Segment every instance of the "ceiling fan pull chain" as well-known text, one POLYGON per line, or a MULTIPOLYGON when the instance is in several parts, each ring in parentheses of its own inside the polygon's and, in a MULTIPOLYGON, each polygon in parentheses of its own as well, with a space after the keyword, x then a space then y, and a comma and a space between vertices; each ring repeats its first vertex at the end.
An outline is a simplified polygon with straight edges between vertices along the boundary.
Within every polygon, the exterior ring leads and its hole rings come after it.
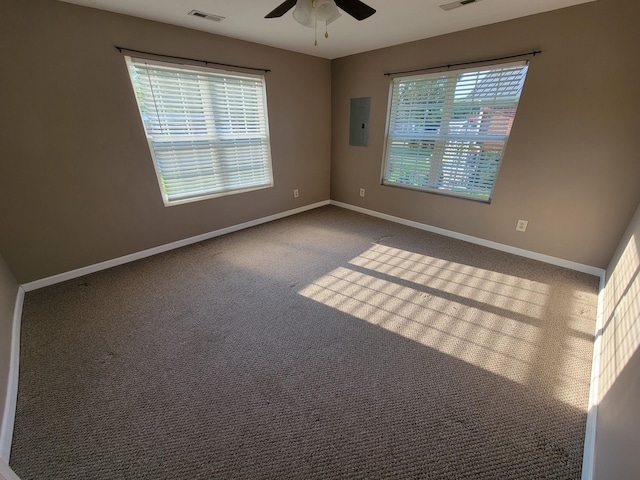
POLYGON ((315 46, 317 46, 317 20, 314 20, 315 28, 314 27, 315 33, 314 47, 315 46))
POLYGON ((328 25, 325 21, 325 38, 328 38, 329 37, 328 30, 328 25))

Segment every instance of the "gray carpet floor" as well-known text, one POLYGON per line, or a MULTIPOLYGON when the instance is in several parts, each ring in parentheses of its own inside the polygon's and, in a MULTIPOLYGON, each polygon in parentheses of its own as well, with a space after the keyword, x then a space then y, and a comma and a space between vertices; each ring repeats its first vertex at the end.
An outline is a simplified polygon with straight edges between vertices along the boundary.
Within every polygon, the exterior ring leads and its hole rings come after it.
POLYGON ((332 207, 325 207, 28 293, 23 310, 18 404, 10 465, 22 479, 418 479, 580 479, 597 297, 597 278, 332 207))

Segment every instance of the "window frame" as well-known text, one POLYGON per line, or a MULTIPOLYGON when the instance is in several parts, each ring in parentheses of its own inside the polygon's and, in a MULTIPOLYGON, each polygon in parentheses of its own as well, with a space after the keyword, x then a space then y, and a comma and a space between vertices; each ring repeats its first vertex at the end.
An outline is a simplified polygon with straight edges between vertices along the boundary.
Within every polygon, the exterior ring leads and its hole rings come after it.
MULTIPOLYGON (((272 160, 266 85, 265 75, 226 70, 204 66, 154 60, 142 57, 125 56, 126 67, 133 91, 134 97, 151 157, 159 188, 165 207, 174 206, 199 201, 270 188, 274 188, 273 165, 272 160), (258 80, 261 84, 262 114, 263 118, 261 124, 264 134, 258 138, 265 138, 266 152, 262 159, 262 165, 267 172, 266 178, 269 182, 242 187, 224 183, 220 190, 212 191, 210 186, 208 193, 204 188, 202 193, 171 199, 163 184, 163 174, 157 158, 154 146, 162 143, 162 136, 154 136, 148 132, 144 113, 136 91, 137 87, 132 74, 132 67, 135 67, 135 63, 166 68, 183 72, 228 77, 236 80, 243 79, 258 80)), ((214 104, 202 101, 201 106, 205 117, 213 118, 212 110, 214 104)), ((212 154, 211 163, 212 167, 220 168, 221 160, 212 154)), ((203 97, 210 97, 210 92, 199 89, 197 93, 203 97)), ((199 135, 198 137, 209 137, 211 142, 216 137, 209 132, 205 135, 199 135)), ((211 175, 204 175, 197 178, 215 178, 211 175)), ((207 130, 211 127, 207 124, 207 130)))
MULTIPOLYGON (((428 186, 422 186, 406 184, 391 181, 387 178, 389 157, 392 142, 390 132, 394 110, 394 93, 396 82, 412 82, 432 78, 440 78, 451 75, 459 76, 463 74, 516 67, 524 68, 524 73, 520 90, 513 106, 514 110, 511 124, 515 121, 517 110, 528 71, 529 60, 522 60, 455 69, 445 69, 434 72, 395 76, 390 79, 384 142, 380 180, 381 185, 390 187, 416 191, 490 204, 492 200, 501 166, 511 134, 511 125, 509 127, 504 139, 503 144, 493 178, 488 196, 484 196, 478 193, 462 193, 432 185, 431 178, 435 175, 442 175, 442 157, 435 159, 438 164, 435 172, 431 171, 431 165, 428 166, 429 172, 428 186)), ((442 142, 445 147, 440 147, 443 156, 446 149, 446 143, 452 139, 450 135, 438 133, 437 138, 433 141, 435 153, 437 143, 442 142)), ((447 108, 453 111, 455 99, 448 106, 445 102, 447 94, 443 92, 443 110, 447 108)), ((461 136, 459 141, 473 143, 474 141, 461 136)), ((423 132, 420 141, 431 142, 423 132)), ((413 169, 410 173, 417 172, 413 169)), ((485 143, 491 143, 485 139, 485 143)), ((441 122, 440 127, 445 123, 441 122)))

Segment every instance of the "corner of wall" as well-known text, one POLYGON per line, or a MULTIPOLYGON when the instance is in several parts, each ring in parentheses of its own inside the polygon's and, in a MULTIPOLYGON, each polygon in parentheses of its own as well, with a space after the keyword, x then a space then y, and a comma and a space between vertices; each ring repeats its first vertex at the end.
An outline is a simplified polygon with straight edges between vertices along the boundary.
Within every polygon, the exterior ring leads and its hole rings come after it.
POLYGON ((20 334, 20 328, 25 291, 20 285, 17 290, 13 316, 11 334, 9 370, 7 380, 6 396, 0 424, 0 461, 9 462, 14 424, 16 411, 18 384, 19 362, 20 334))
POLYGON ((590 466, 592 475, 588 477, 583 476, 583 480, 611 478, 640 478, 640 459, 631 445, 637 444, 640 440, 637 400, 640 389, 640 377, 637 373, 640 365, 640 336, 638 310, 640 306, 640 204, 637 209, 620 241, 606 271, 606 277, 602 283, 599 308, 599 325, 596 337, 600 358, 594 359, 592 383, 592 393, 594 400, 592 444, 585 443, 585 450, 590 447, 593 453, 590 466))

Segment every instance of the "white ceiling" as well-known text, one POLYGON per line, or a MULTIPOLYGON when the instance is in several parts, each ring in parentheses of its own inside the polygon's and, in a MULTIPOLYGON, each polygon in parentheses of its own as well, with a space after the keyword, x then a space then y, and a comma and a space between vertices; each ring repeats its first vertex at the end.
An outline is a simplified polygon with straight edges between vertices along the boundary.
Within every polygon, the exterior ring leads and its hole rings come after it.
POLYGON ((153 20, 330 59, 498 22, 588 2, 593 0, 482 0, 447 12, 438 7, 454 0, 364 0, 377 11, 373 16, 360 22, 345 14, 329 26, 329 38, 325 40, 323 26, 318 27, 318 45, 314 47, 314 31, 295 22, 290 11, 281 18, 264 19, 265 15, 279 5, 283 0, 61 0, 67 2, 153 20), (227 18, 220 23, 187 15, 193 9, 227 18))

